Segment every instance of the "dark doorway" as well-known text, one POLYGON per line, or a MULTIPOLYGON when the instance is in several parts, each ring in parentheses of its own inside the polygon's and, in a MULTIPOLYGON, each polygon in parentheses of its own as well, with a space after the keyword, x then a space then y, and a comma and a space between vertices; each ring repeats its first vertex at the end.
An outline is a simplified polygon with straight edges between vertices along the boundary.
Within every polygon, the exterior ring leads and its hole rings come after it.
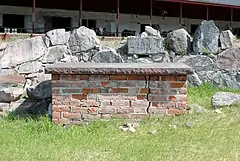
POLYGON ((24 15, 7 14, 6 14, 3 14, 3 24, 2 28, 3 27, 1 32, 5 32, 4 29, 5 28, 10 28, 10 32, 12 32, 17 29, 17 32, 25 32, 24 27, 24 15))
POLYGON ((199 25, 193 24, 191 26, 191 35, 194 35, 196 30, 197 30, 197 29, 199 25))
POLYGON ((71 18, 69 17, 52 17, 52 25, 53 29, 65 28, 67 30, 65 31, 70 31, 71 29, 71 18))
POLYGON ((149 24, 141 24, 140 27, 140 31, 141 33, 145 31, 145 26, 149 26, 149 24))

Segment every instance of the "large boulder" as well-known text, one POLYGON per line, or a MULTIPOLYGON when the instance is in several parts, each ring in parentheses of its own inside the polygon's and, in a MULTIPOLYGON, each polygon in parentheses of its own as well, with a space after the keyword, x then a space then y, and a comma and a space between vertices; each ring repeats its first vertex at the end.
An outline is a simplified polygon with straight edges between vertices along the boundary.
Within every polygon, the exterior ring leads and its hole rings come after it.
POLYGON ((38 73, 42 65, 42 63, 37 61, 32 61, 34 62, 28 62, 20 65, 18 69, 18 73, 21 74, 27 74, 34 73, 38 73))
POLYGON ((17 84, 23 84, 25 83, 25 79, 24 76, 23 76, 16 72, 16 70, 12 69, 0 69, 0 84, 8 83, 17 84))
POLYGON ((69 46, 73 53, 76 53, 85 52, 94 48, 99 45, 99 41, 97 37, 95 32, 94 31, 83 26, 79 28, 73 31, 73 32, 70 36, 69 42, 69 46))
POLYGON ((56 45, 58 46, 53 46, 48 48, 48 53, 43 57, 42 62, 45 63, 54 63, 60 61, 63 57, 64 59, 64 55, 67 51, 67 46, 63 45, 56 45))
POLYGON ((195 73, 188 76, 188 85, 191 86, 199 86, 203 84, 203 81, 200 80, 199 76, 195 73))
POLYGON ((163 53, 164 51, 164 47, 163 43, 164 39, 163 38, 153 37, 143 37, 145 38, 137 37, 128 37, 127 41, 128 45, 128 54, 146 55, 149 55, 163 53))
POLYGON ((178 57, 173 61, 175 62, 179 62, 184 63, 190 66, 196 71, 210 71, 214 70, 214 61, 210 58, 208 56, 200 55, 193 55, 189 56, 178 57))
POLYGON ((54 46, 55 45, 63 45, 67 43, 69 39, 70 35, 70 33, 65 31, 65 29, 57 29, 49 31, 46 34, 46 35, 49 39, 50 41, 50 45, 54 46))
POLYGON ((107 49, 105 50, 99 51, 99 52, 95 54, 92 58, 92 62, 97 63, 122 63, 124 62, 121 56, 113 49, 107 49))
POLYGON ((35 87, 31 88, 33 87, 27 88, 27 94, 30 99, 36 100, 40 100, 48 98, 51 98, 52 96, 51 81, 50 80, 42 82, 35 87))
POLYGON ((178 54, 182 55, 186 55, 190 48, 192 39, 191 37, 185 29, 177 29, 179 30, 175 30, 167 34, 166 42, 167 44, 168 49, 173 51, 178 54))
POLYGON ((212 53, 216 53, 218 52, 220 31, 216 25, 215 26, 214 21, 210 20, 212 21, 203 21, 199 27, 197 29, 194 35, 193 44, 193 50, 197 53, 204 53, 208 54, 212 53))
POLYGON ((226 106, 240 105, 240 94, 237 94, 229 92, 217 92, 212 98, 212 105, 216 108, 226 106))
POLYGON ((219 54, 218 55, 216 62, 216 65, 219 69, 231 72, 231 71, 233 72, 240 71, 240 49, 236 48, 232 48, 228 49, 224 51, 219 54))
POLYGON ((222 31, 220 35, 220 41, 222 50, 223 49, 227 49, 233 47, 236 40, 236 38, 232 33, 230 30, 225 30, 227 31, 222 31))
POLYGON ((5 50, 3 51, 3 55, 0 59, 1 68, 11 68, 24 63, 33 61, 38 59, 42 57, 47 51, 47 48, 41 36, 37 37, 26 39, 9 44, 5 50))
POLYGON ((7 103, 8 103, 18 100, 23 93, 24 92, 22 87, 16 87, 9 84, 2 84, 0 88, 0 102, 7 103))
POLYGON ((146 36, 147 33, 148 36, 152 36, 159 37, 161 38, 160 31, 159 31, 155 29, 150 26, 145 26, 145 34, 146 32, 145 36, 141 36, 144 37, 146 36))

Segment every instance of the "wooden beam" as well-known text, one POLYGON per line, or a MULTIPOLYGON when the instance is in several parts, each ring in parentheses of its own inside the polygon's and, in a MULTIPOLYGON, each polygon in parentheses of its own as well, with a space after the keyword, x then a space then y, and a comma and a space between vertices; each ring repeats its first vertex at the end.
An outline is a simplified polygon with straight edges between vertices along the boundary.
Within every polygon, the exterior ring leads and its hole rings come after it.
POLYGON ((235 9, 231 8, 230 21, 230 26, 232 31, 233 25, 233 18, 234 14, 233 16, 233 10, 235 9))
POLYGON ((79 0, 80 3, 79 8, 79 27, 82 26, 82 19, 83 15, 82 14, 83 0, 79 0))
POLYGON ((209 6, 207 4, 206 9, 206 20, 209 20, 209 6))
POLYGON ((33 4, 32 13, 32 33, 35 33, 35 28, 36 14, 36 0, 33 0, 33 4))
POLYGON ((179 20, 180 28, 182 28, 183 22, 183 5, 184 4, 180 3, 180 15, 179 20))
POLYGON ((150 0, 150 26, 152 26, 152 19, 153 9, 152 6, 153 8, 152 1, 152 0, 150 0))
POLYGON ((116 36, 119 36, 119 19, 120 9, 119 11, 120 4, 120 0, 117 0, 117 9, 116 22, 116 36))

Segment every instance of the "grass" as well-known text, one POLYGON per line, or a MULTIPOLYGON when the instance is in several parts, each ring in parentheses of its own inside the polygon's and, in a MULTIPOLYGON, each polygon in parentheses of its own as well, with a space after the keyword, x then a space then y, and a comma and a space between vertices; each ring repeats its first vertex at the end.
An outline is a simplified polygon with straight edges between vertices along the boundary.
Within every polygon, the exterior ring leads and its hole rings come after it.
MULTIPOLYGON (((70 160, 83 161, 161 161, 200 161, 240 161, 240 111, 239 107, 226 108, 222 109, 223 114, 214 113, 210 103, 211 96, 220 89, 206 85, 199 88, 189 88, 189 103, 196 103, 203 106, 208 109, 208 112, 202 114, 190 113, 181 116, 175 117, 148 118, 141 121, 136 133, 123 132, 119 130, 119 126, 123 124, 126 120, 99 121, 87 126, 74 126, 67 128, 51 124, 47 117, 42 117, 36 120, 28 118, 23 119, 17 118, 10 118, 0 121, 0 161, 17 161, 21 160, 28 161, 37 160, 66 161, 70 160), (194 126, 190 127, 186 126, 186 122, 192 122, 194 126), (156 135, 148 134, 153 130, 158 130, 156 135)), ((240 92, 240 90, 230 90, 224 89, 224 91, 240 92)))

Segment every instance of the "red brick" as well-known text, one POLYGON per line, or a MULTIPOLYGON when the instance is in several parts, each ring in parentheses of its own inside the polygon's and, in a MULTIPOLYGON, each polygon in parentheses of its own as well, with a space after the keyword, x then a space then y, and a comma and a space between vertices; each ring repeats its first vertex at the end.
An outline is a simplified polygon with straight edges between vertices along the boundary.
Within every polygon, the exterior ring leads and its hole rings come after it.
POLYGON ((171 101, 175 101, 176 99, 176 97, 174 96, 169 96, 169 100, 171 101))
POLYGON ((179 83, 181 82, 177 82, 173 83, 170 83, 170 88, 180 88, 185 87, 185 83, 181 83, 183 82, 179 83))
POLYGON ((59 124, 63 124, 61 125, 66 124, 70 124, 72 122, 68 119, 66 118, 63 118, 59 119, 59 124))
POLYGON ((88 81, 84 80, 80 81, 72 82, 69 83, 70 87, 74 87, 72 88, 77 87, 83 87, 81 88, 86 87, 88 87, 88 81))
POLYGON ((156 95, 149 95, 148 97, 148 101, 153 102, 158 102, 167 101, 167 97, 166 96, 156 95))
POLYGON ((85 119, 86 119, 89 120, 87 119, 91 120, 100 119, 101 117, 101 115, 99 114, 82 114, 82 118, 85 119))
POLYGON ((79 79, 82 80, 89 80, 89 75, 79 75, 79 79))
POLYGON ((154 81, 150 81, 149 83, 149 87, 152 88, 161 88, 165 89, 168 88, 168 82, 154 81))
POLYGON ((131 75, 127 76, 127 79, 130 80, 146 80, 146 77, 145 76, 135 75, 131 75))
POLYGON ((179 92, 181 94, 187 94, 187 88, 181 88, 179 92))
POLYGON ((140 88, 140 93, 143 94, 148 94, 149 93, 149 89, 147 88, 142 88, 141 90, 140 88))
POLYGON ((112 114, 116 113, 116 109, 113 107, 102 107, 104 108, 100 108, 98 113, 101 114, 112 114))
POLYGON ((128 93, 128 88, 112 88, 112 92, 115 93, 128 93))
POLYGON ((131 101, 131 107, 136 108, 144 108, 142 107, 147 108, 149 106, 149 102, 146 100, 139 100, 135 101, 131 101))
POLYGON ((79 107, 80 105, 80 100, 76 99, 72 99, 69 104, 69 105, 79 107))
POLYGON ((100 103, 98 101, 94 100, 82 100, 81 103, 81 107, 99 107, 100 105, 100 103))
POLYGON ((72 98, 74 99, 81 100, 86 100, 87 99, 87 95, 85 94, 72 94, 72 98))
POLYGON ((65 94, 69 94, 78 93, 76 94, 81 93, 81 89, 72 89, 66 88, 68 89, 62 89, 62 93, 65 94))
POLYGON ((171 108, 169 110, 168 108, 167 114, 170 115, 181 115, 185 113, 186 111, 187 110, 182 110, 171 108))
POLYGON ((150 89, 149 93, 159 95, 159 94, 164 95, 166 95, 170 93, 165 89, 150 89))
POLYGON ((137 95, 137 100, 143 100, 147 99, 147 96, 145 95, 137 95))
POLYGON ((83 94, 94 93, 92 94, 96 93, 100 93, 101 92, 100 88, 83 88, 82 91, 83 94))
POLYGON ((128 100, 111 100, 111 106, 116 107, 130 107, 130 101, 128 100))
POLYGON ((69 87, 70 86, 69 82, 56 81, 52 81, 52 87, 69 87))
POLYGON ((80 113, 76 113, 64 112, 63 115, 64 118, 80 118, 81 116, 81 114, 80 113))
POLYGON ((133 80, 130 81, 130 80, 126 81, 118 81, 117 84, 118 87, 136 87, 138 82, 133 80))
POLYGON ((134 108, 134 113, 147 113, 147 108, 145 107, 141 108, 134 108))
POLYGON ((90 75, 89 80, 92 81, 96 81, 109 80, 109 76, 107 75, 90 75))
POLYGON ((161 81, 177 81, 178 79, 178 77, 176 76, 161 76, 161 81))
POLYGON ((52 80, 60 80, 60 75, 52 74, 52 80))
POLYGON ((78 80, 78 75, 61 75, 60 78, 60 80, 67 81, 74 81, 78 80))
POLYGON ((60 89, 54 89, 53 87, 52 92, 52 94, 56 95, 60 94, 60 89))
POLYGON ((156 102, 152 102, 151 105, 152 107, 165 108, 175 108, 176 107, 176 103, 174 102, 160 102, 162 103, 156 102))
POLYGON ((112 105, 112 102, 109 100, 102 100, 100 101, 101 103, 101 107, 103 107, 112 105))
POLYGON ((88 108, 84 107, 75 107, 73 108, 72 109, 72 113, 84 113, 88 114, 89 112, 88 113, 88 108))
POLYGON ((127 108, 116 108, 116 113, 119 114, 124 114, 127 113, 125 114, 132 113, 134 112, 134 108, 129 108, 131 107, 127 108))
POLYGON ((52 114, 52 118, 55 119, 60 119, 61 117, 61 113, 59 112, 53 111, 52 114))
POLYGON ((104 87, 109 85, 109 82, 101 82, 101 86, 104 87))
POLYGON ((110 75, 109 78, 111 80, 127 80, 127 76, 125 75, 110 75))
POLYGON ((155 107, 150 107, 148 112, 151 114, 167 114, 167 109, 163 108, 155 107))
POLYGON ((53 106, 52 109, 54 112, 70 112, 70 107, 67 105, 59 105, 57 106, 53 106))
POLYGON ((88 109, 88 113, 93 114, 98 112, 98 107, 88 107, 87 111, 88 109))
POLYGON ((158 76, 150 76, 150 81, 159 81, 160 79, 160 77, 158 76))

